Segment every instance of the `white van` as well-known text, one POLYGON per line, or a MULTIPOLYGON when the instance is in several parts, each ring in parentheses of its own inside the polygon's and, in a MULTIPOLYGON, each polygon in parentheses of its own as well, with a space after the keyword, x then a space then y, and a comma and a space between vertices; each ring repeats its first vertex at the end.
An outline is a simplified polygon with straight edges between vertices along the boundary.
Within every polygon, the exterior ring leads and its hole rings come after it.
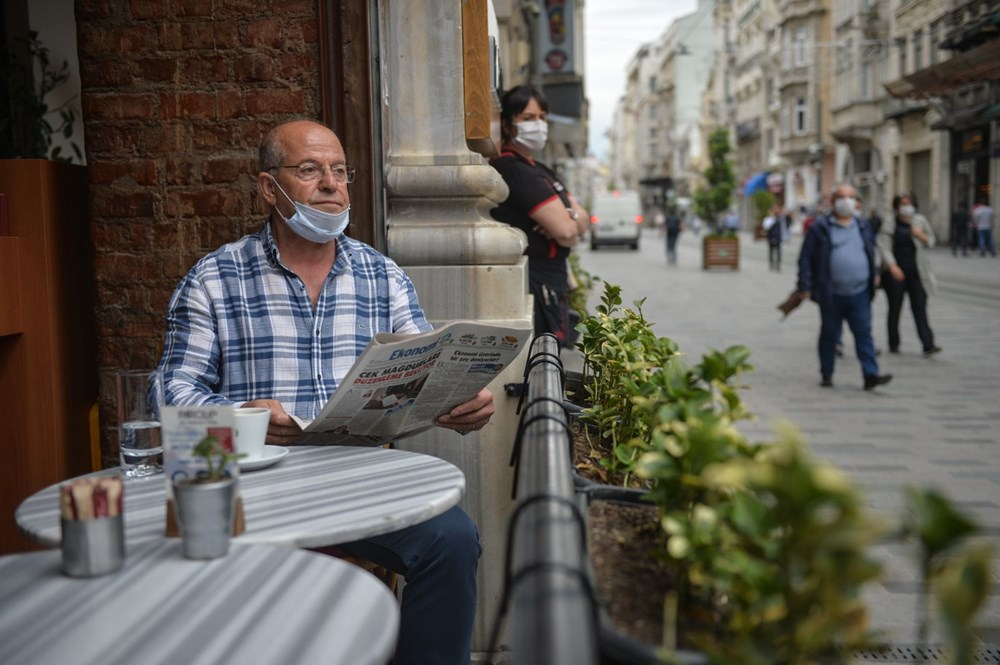
POLYGON ((592 202, 591 209, 590 246, 593 251, 603 245, 628 245, 634 250, 638 250, 640 231, 643 220, 640 194, 636 191, 613 191, 596 194, 592 202))

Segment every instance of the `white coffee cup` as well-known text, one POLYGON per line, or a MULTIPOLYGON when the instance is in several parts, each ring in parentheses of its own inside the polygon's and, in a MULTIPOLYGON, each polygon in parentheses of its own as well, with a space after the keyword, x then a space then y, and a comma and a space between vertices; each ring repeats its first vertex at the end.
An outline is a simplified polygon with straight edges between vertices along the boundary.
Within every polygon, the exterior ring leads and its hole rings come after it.
POLYGON ((249 461, 261 458, 264 454, 265 440, 271 411, 267 408, 255 407, 244 407, 234 409, 235 447, 237 452, 245 454, 241 461, 249 461))

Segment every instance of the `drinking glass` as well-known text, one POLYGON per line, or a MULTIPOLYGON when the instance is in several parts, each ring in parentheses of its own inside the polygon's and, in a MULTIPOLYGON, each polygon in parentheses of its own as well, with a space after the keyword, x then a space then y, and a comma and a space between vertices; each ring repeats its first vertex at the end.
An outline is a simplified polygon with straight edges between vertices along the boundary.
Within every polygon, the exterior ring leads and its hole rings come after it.
POLYGON ((163 385, 162 372, 158 370, 126 370, 116 374, 117 410, 118 414, 120 463, 124 475, 133 478, 163 473, 163 450, 160 433, 160 408, 163 398, 163 385))

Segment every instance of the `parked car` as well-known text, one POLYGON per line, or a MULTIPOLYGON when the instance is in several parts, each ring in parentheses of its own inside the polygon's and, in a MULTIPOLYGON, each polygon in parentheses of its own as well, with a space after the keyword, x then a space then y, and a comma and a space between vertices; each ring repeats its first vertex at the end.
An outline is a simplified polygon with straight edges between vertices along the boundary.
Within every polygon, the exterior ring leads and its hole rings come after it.
POLYGON ((591 206, 591 223, 590 244, 592 251, 603 245, 626 245, 637 251, 639 245, 640 232, 643 219, 640 195, 635 191, 613 191, 596 195, 591 206))

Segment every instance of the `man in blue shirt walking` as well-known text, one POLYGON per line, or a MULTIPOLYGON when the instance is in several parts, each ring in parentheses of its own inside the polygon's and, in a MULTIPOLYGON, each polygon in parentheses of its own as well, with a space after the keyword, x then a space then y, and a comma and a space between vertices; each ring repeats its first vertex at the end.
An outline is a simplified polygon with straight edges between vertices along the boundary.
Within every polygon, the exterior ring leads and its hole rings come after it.
POLYGON ((876 270, 873 233, 867 222, 856 216, 857 194, 851 185, 842 184, 833 192, 833 214, 819 218, 809 228, 800 252, 797 290, 802 298, 810 298, 819 305, 821 313, 821 329, 818 344, 822 387, 832 387, 837 343, 845 320, 854 336, 856 353, 862 367, 864 390, 871 390, 890 381, 893 376, 880 374, 871 329, 872 313, 871 302, 876 284, 876 270))
MULTIPOLYGON (((161 363, 167 404, 257 406, 271 409, 267 443, 293 443, 303 433, 289 414, 313 420, 373 336, 379 332, 414 333, 430 329, 411 282, 398 265, 369 246, 342 234, 349 222, 350 199, 347 186, 355 176, 337 136, 325 126, 302 119, 280 125, 265 133, 260 148, 257 188, 269 212, 261 230, 217 250, 200 260, 180 282, 168 307, 166 339, 161 363)), ((456 665, 469 663, 476 597, 476 572, 480 548, 474 523, 458 506, 430 520, 396 532, 341 546, 344 550, 402 574, 406 578, 395 664, 400 665, 456 665)), ((463 433, 481 429, 494 414, 493 395, 487 389, 439 418, 437 425, 463 433)))

